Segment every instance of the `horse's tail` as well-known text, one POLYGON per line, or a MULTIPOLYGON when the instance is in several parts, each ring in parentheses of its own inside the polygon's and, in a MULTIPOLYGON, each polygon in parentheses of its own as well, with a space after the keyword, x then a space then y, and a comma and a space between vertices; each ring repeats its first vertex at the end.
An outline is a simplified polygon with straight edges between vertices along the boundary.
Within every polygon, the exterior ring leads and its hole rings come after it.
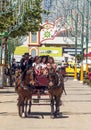
POLYGON ((66 95, 67 95, 64 85, 64 82, 62 86, 65 96, 66 95))
POLYGON ((18 89, 19 85, 17 84, 15 84, 15 92, 18 92, 18 89))
POLYGON ((65 95, 67 95, 64 85, 64 80, 62 74, 58 74, 59 80, 60 82, 61 80, 63 90, 65 95))
POLYGON ((15 91, 18 92, 18 89, 20 85, 20 81, 17 77, 15 84, 15 91))

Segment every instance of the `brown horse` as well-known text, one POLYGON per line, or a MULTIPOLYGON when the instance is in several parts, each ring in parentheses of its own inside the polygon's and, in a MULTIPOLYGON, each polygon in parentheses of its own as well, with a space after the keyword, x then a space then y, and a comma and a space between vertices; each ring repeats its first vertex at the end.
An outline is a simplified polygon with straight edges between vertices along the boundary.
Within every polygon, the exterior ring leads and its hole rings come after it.
POLYGON ((56 72, 52 70, 53 71, 49 72, 49 75, 48 80, 49 78, 48 89, 49 95, 51 102, 51 117, 57 117, 57 115, 59 115, 60 100, 63 92, 64 90, 64 82, 63 78, 61 74, 57 74, 56 72), (54 109, 54 104, 55 106, 55 112, 54 109))
POLYGON ((23 74, 23 79, 20 77, 22 77, 21 73, 17 78, 16 76, 16 85, 15 89, 18 94, 18 105, 17 103, 18 107, 19 115, 20 117, 24 116, 25 118, 29 113, 30 115, 31 107, 31 103, 33 90, 34 82, 34 77, 33 70, 31 69, 27 70, 26 69, 24 73, 23 74), (29 108, 27 112, 27 109, 29 103, 29 108))

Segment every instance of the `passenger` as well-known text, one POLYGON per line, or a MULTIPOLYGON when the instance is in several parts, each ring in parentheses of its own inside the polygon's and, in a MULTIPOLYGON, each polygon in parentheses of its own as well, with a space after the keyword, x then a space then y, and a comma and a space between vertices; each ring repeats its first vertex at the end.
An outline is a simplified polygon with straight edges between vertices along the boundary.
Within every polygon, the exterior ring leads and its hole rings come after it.
POLYGON ((37 56, 36 56, 32 65, 32 66, 34 69, 38 69, 40 66, 41 61, 41 57, 37 56))
POLYGON ((46 68, 48 66, 46 64, 47 60, 45 56, 43 57, 42 57, 40 65, 41 65, 42 69, 46 68))
POLYGON ((54 58, 53 57, 49 57, 48 59, 47 68, 54 68, 55 69, 57 67, 54 61, 54 58))
POLYGON ((36 75, 40 75, 41 67, 41 57, 40 56, 36 56, 34 61, 32 65, 32 66, 34 70, 36 75))

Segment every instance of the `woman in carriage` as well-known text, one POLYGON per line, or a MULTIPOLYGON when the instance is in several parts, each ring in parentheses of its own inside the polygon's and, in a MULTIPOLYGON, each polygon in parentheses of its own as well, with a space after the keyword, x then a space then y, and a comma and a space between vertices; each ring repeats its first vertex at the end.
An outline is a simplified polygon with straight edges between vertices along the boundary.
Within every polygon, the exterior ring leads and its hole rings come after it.
POLYGON ((56 73, 57 66, 55 62, 54 63, 54 58, 53 57, 49 57, 48 60, 47 67, 49 71, 55 71, 56 73))
POLYGON ((43 86, 47 86, 48 80, 47 81, 47 76, 48 72, 46 66, 46 57, 39 56, 38 58, 38 55, 35 59, 35 61, 32 65, 33 68, 35 73, 35 79, 36 81, 35 86, 41 86, 39 87, 43 86))

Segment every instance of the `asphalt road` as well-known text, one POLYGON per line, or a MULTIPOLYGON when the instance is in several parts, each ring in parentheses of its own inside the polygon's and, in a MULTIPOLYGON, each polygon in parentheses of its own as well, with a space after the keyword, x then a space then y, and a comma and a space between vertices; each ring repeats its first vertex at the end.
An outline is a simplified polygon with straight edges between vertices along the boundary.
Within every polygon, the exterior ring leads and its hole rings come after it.
POLYGON ((17 97, 18 97, 14 90, 14 88, 8 88, 0 89, 0 130, 20 130, 18 129, 25 130, 91 130, 91 88, 85 85, 84 85, 78 81, 75 81, 72 79, 69 80, 65 82, 65 87, 67 94, 68 95, 64 95, 63 93, 62 100, 62 105, 60 108, 60 112, 62 112, 62 114, 59 118, 53 119, 50 118, 50 105, 46 106, 47 105, 33 105, 32 108, 32 116, 28 118, 21 118, 18 116, 17 103, 17 97))

